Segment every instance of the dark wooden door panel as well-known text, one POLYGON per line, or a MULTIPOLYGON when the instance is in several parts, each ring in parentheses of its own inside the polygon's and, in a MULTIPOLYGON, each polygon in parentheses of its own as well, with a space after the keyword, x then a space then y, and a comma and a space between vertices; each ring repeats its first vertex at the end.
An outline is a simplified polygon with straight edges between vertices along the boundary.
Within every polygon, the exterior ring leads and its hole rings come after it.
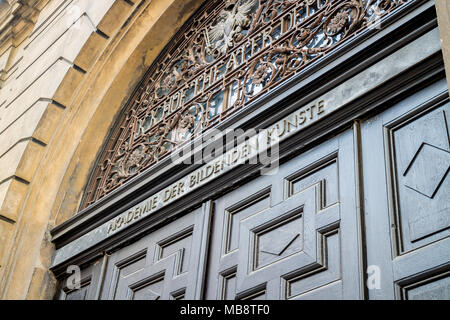
POLYGON ((198 299, 201 293, 201 272, 205 248, 202 244, 205 240, 203 236, 204 228, 209 228, 205 222, 209 219, 208 204, 181 217, 167 225, 160 228, 135 243, 112 254, 110 258, 105 278, 105 287, 102 294, 103 299, 151 300, 166 299, 198 299))
POLYGON ((362 143, 366 199, 366 221, 368 257, 368 264, 380 267, 380 287, 371 289, 370 297, 374 299, 427 299, 431 298, 450 299, 448 276, 450 267, 450 180, 448 173, 450 166, 450 149, 448 129, 450 106, 445 80, 442 80, 404 100, 378 116, 368 120, 362 126, 362 143))
POLYGON ((206 298, 211 299, 297 299, 318 298, 339 299, 360 297, 358 278, 353 275, 361 273, 358 257, 358 243, 356 219, 352 131, 348 131, 340 136, 282 165, 274 176, 262 176, 215 201, 211 248, 208 272, 206 298))
POLYGON ((450 107, 446 82, 441 80, 362 123, 360 133, 349 130, 282 164, 272 175, 263 175, 215 199, 161 227, 139 240, 82 269, 80 290, 71 290, 63 286, 59 298, 66 299, 235 299, 360 299, 365 297, 363 274, 369 272, 368 299, 450 299, 450 177, 450 140, 448 128, 450 107), (357 208, 357 201, 363 194, 363 204, 357 208), (354 154, 361 149, 361 157, 354 154))
POLYGON ((60 282, 59 294, 57 295, 57 299, 62 300, 93 300, 98 298, 100 281, 102 266, 104 259, 98 259, 93 262, 79 268, 75 265, 69 266, 67 273, 69 276, 60 282), (80 273, 76 275, 75 269, 79 269, 80 273))
POLYGON ((394 200, 396 221, 399 226, 397 230, 398 248, 400 254, 414 250, 442 237, 449 235, 450 219, 448 212, 450 205, 450 181, 447 177, 450 165, 450 152, 447 127, 450 104, 446 104, 430 111, 426 111, 416 116, 407 114, 399 120, 386 124, 385 129, 390 148, 389 153, 390 161, 389 166, 392 173, 392 178, 396 180, 395 186, 397 196, 394 200))

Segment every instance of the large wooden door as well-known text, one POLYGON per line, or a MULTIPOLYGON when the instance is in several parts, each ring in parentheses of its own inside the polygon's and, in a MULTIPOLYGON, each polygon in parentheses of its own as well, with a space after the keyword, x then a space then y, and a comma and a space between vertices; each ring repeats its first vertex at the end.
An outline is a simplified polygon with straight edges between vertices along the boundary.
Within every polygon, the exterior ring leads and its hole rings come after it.
POLYGON ((350 130, 282 165, 275 174, 261 176, 212 202, 207 202, 201 207, 154 231, 140 240, 111 254, 106 270, 100 298, 107 299, 293 299, 314 298, 337 299, 361 297, 361 259, 358 232, 359 228, 355 205, 355 188, 353 146, 353 134, 350 130))
POLYGON ((364 122, 362 126, 362 139, 367 245, 367 257, 371 280, 368 296, 372 299, 450 299, 450 181, 448 174, 450 166, 449 121, 450 106, 446 82, 442 80, 402 101, 386 111, 364 122))
POLYGON ((270 175, 262 175, 214 199, 203 202, 201 206, 154 230, 141 239, 110 253, 103 272, 98 261, 82 270, 81 290, 76 291, 62 288, 60 299, 359 299, 450 299, 450 181, 448 177, 450 166, 450 143, 448 125, 450 106, 446 82, 442 80, 435 83, 384 111, 284 163, 270 175))
POLYGON ((262 176, 214 201, 214 212, 206 290, 206 299, 332 299, 361 298, 360 279, 361 270, 357 219, 355 205, 355 189, 353 143, 351 130, 282 165, 274 175, 262 176))

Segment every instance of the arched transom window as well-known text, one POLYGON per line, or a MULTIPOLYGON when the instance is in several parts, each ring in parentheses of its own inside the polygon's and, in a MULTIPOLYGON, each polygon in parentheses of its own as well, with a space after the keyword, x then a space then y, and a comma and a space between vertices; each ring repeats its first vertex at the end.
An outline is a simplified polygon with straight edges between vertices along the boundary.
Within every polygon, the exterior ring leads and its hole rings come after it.
POLYGON ((88 206, 166 156, 180 144, 214 126, 285 80, 302 71, 305 66, 322 57, 346 40, 374 23, 407 0, 213 0, 205 2, 202 7, 186 24, 171 41, 152 65, 132 97, 124 107, 118 122, 114 127, 92 174, 82 206, 88 206))

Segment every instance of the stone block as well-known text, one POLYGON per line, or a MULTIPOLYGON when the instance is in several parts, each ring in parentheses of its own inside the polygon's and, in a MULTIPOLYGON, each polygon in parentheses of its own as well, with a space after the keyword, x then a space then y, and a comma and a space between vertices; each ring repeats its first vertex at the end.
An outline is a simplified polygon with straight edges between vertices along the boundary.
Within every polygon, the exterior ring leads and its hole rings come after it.
POLYGON ((0 185, 0 214, 10 220, 16 222, 19 217, 19 213, 25 197, 28 186, 27 184, 23 182, 13 178, 5 182, 0 185))
POLYGON ((103 51, 107 43, 108 39, 95 32, 92 32, 89 37, 84 43, 83 48, 78 52, 80 52, 73 63, 87 72, 95 62, 103 51))
POLYGON ((7 128, 0 132, 0 155, 2 155, 20 141, 32 138, 47 144, 60 118, 62 112, 62 108, 44 101, 39 101, 34 107, 29 109, 13 122, 7 128))
POLYGON ((0 181, 8 179, 14 176, 16 172, 21 158, 24 152, 29 141, 22 141, 17 144, 6 153, 0 157, 0 181))
POLYGON ((16 145, 0 158, 0 181, 15 176, 29 182, 34 175, 43 154, 45 147, 42 145, 32 140, 18 142, 16 145))
POLYGON ((14 95, 25 89, 38 78, 53 64, 59 59, 63 59, 72 64, 85 43, 93 32, 92 26, 87 17, 84 15, 79 19, 78 24, 74 24, 66 32, 47 48, 42 48, 42 46, 30 47, 26 50, 35 50, 35 52, 27 52, 16 77, 15 85, 12 94, 14 95))
MULTIPOLYGON (((64 78, 66 78, 69 70, 76 72, 74 73, 82 74, 74 69, 73 69, 71 64, 64 60, 59 59, 52 65, 34 82, 27 88, 14 97, 9 96, 9 88, 3 88, 0 92, 0 101, 6 101, 0 108, 0 128, 4 128, 11 123, 5 124, 3 118, 14 119, 18 118, 24 111, 41 99, 51 99, 60 85, 64 78)), ((54 99, 59 103, 63 105, 67 105, 69 101, 67 99, 63 100, 54 99)), ((74 81, 78 77, 71 75, 74 81)))
POLYGON ((74 0, 53 0, 46 3, 46 4, 42 9, 40 13, 37 21, 34 27, 34 29, 31 35, 32 37, 43 29, 55 19, 61 11, 62 11, 74 0))
POLYGON ((11 236, 14 229, 15 225, 9 222, 4 220, 0 217, 0 276, 3 272, 4 268, 4 263, 7 258, 7 247, 11 239, 11 236))
POLYGON ((104 33, 111 37, 115 33, 118 28, 120 28, 130 15, 131 12, 135 7, 124 1, 115 1, 108 11, 100 21, 97 27, 99 29, 104 33))

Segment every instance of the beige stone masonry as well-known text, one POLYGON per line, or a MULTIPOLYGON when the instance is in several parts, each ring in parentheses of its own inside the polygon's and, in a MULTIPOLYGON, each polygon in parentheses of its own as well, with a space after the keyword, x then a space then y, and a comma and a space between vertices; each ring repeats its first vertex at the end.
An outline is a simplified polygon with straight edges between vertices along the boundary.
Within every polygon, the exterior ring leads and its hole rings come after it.
POLYGON ((54 280, 48 270, 53 248, 47 233, 57 221, 63 221, 75 213, 95 157, 105 137, 117 114, 141 77, 170 38, 203 1, 179 1, 156 0, 132 3, 124 0, 86 1, 70 1, 52 0, 39 10, 40 14, 32 31, 16 50, 15 64, 9 63, 10 72, 0 92, 0 152, 6 150, 0 160, 8 163, 4 172, 0 171, 0 177, 4 177, 0 187, 0 216, 3 243, 0 247, 0 298, 51 298, 54 291, 54 280))
POLYGON ((62 111, 62 108, 46 101, 40 101, 32 108, 31 108, 26 112, 18 120, 14 122, 4 130, 0 132, 0 158, 11 148, 20 141, 32 138, 47 144, 55 128, 62 111))
POLYGON ((23 203, 24 197, 27 190, 28 183, 26 181, 20 180, 16 177, 12 177, 0 184, 0 197, 1 205, 0 209, 1 215, 6 218, 11 222, 16 222, 18 218, 18 213, 19 209, 23 203))
POLYGON ((38 101, 43 99, 54 100, 63 105, 67 104, 70 99, 67 98, 67 94, 57 92, 58 88, 66 78, 68 83, 78 79, 78 83, 83 74, 73 69, 70 63, 62 59, 59 59, 53 64, 34 82, 28 87, 22 91, 20 95, 15 98, 15 100, 3 104, 0 108, 0 131, 2 131, 21 116, 24 112, 37 103, 38 101))
POLYGON ((0 13, 0 55, 3 62, 0 65, 0 88, 10 79, 12 74, 17 70, 17 66, 23 56, 23 49, 25 41, 31 32, 42 8, 47 4, 49 0, 24 0, 20 1, 16 0, 9 0, 7 5, 4 5, 3 9, 6 13, 0 13))
POLYGON ((441 42, 446 72, 448 86, 450 87, 450 0, 436 0, 435 3, 437 13, 439 30, 441 37, 441 42))
MULTIPOLYGON (((4 255, 6 254, 5 250, 8 244, 13 231, 15 227, 15 224, 5 220, 4 219, 0 214, 0 254, 4 255)), ((0 262, 0 270, 4 267, 0 262)))

